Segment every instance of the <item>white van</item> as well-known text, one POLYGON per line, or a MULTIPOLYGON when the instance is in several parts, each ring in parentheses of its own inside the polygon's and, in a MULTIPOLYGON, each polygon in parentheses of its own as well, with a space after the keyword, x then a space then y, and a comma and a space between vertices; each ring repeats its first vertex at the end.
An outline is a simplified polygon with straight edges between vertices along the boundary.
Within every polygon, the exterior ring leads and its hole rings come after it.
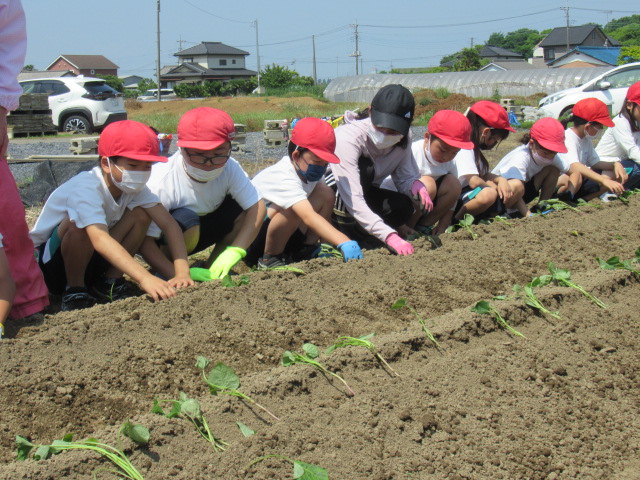
POLYGON ((575 103, 585 98, 594 97, 604 102, 607 106, 611 115, 615 116, 621 111, 628 87, 640 80, 640 62, 636 62, 617 67, 599 76, 580 86, 559 91, 540 100, 539 109, 543 116, 550 116, 556 118, 563 118, 569 116, 575 103))
MULTIPOLYGON (((143 95, 137 97, 137 101, 150 101, 157 100, 157 89, 150 89, 145 91, 143 95)), ((161 100, 174 100, 178 98, 173 89, 160 89, 161 100)))

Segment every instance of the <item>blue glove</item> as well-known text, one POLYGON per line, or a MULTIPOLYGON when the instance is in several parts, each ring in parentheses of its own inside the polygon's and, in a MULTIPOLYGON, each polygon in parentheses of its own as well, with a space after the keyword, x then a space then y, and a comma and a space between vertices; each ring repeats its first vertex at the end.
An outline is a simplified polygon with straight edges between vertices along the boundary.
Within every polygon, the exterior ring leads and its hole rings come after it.
POLYGON ((342 252, 345 262, 348 262, 350 260, 363 259, 363 255, 361 250, 357 242, 353 240, 350 240, 337 245, 337 248, 342 252))

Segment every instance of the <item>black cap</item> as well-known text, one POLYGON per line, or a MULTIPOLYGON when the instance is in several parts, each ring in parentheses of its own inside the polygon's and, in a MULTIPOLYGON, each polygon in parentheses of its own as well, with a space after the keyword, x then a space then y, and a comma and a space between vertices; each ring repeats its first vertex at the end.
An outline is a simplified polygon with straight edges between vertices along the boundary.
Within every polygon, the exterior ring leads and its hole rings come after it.
POLYGON ((407 136, 410 126, 414 116, 415 106, 415 101, 413 96, 409 90, 401 85, 397 84, 391 84, 385 86, 378 91, 371 102, 371 121, 374 126, 384 128, 389 128, 407 136))

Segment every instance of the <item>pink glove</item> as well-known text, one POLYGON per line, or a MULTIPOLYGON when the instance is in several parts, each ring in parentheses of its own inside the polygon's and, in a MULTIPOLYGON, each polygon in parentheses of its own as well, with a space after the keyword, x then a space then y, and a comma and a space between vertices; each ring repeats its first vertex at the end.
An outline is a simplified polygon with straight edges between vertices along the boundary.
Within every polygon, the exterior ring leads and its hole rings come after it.
POLYGON ((433 208, 433 203, 425 186, 421 181, 417 180, 413 184, 411 189, 412 197, 415 201, 419 202, 422 212, 430 212, 433 208))
POLYGON ((402 256, 411 255, 415 252, 412 244, 402 239, 398 234, 394 232, 388 235, 386 239, 386 243, 390 250, 395 253, 402 256))

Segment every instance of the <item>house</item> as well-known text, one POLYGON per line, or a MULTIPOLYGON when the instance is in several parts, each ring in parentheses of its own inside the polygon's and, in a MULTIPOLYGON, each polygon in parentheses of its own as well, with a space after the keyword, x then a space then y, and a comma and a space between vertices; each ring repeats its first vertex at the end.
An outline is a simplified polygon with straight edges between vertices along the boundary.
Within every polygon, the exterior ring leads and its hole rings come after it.
POLYGON ((119 78, 123 83, 124 89, 127 90, 137 90, 138 88, 138 84, 142 79, 143 81, 143 77, 136 75, 129 75, 127 76, 120 76, 119 78))
POLYGON ((97 75, 110 75, 117 76, 117 71, 119 67, 102 55, 61 55, 51 64, 45 69, 49 71, 71 71, 76 75, 82 75, 95 77, 97 75))
POLYGON ((577 47, 619 47, 620 43, 603 32, 601 28, 595 25, 584 25, 573 27, 562 27, 554 28, 538 45, 534 51, 534 55, 533 64, 548 64, 572 51, 577 47))
POLYGON ((491 45, 483 45, 479 52, 479 56, 483 59, 488 59, 492 61, 496 60, 497 61, 504 60, 508 61, 517 60, 524 60, 524 56, 522 54, 504 48, 491 45))
POLYGON ((172 88, 176 85, 182 83, 203 84, 207 81, 219 81, 224 82, 234 79, 248 79, 257 75, 256 71, 246 69, 244 58, 250 54, 243 50, 238 49, 219 42, 201 42, 203 43, 173 54, 178 57, 178 65, 166 72, 161 74, 161 81, 162 87, 172 88))
POLYGON ((479 71, 499 71, 520 70, 524 70, 539 69, 540 67, 531 64, 524 60, 516 61, 504 61, 494 60, 489 63, 478 70, 479 71))
POLYGON ((620 52, 621 47, 588 47, 578 46, 578 47, 548 63, 551 68, 578 68, 604 66, 617 66, 617 62, 620 52))

